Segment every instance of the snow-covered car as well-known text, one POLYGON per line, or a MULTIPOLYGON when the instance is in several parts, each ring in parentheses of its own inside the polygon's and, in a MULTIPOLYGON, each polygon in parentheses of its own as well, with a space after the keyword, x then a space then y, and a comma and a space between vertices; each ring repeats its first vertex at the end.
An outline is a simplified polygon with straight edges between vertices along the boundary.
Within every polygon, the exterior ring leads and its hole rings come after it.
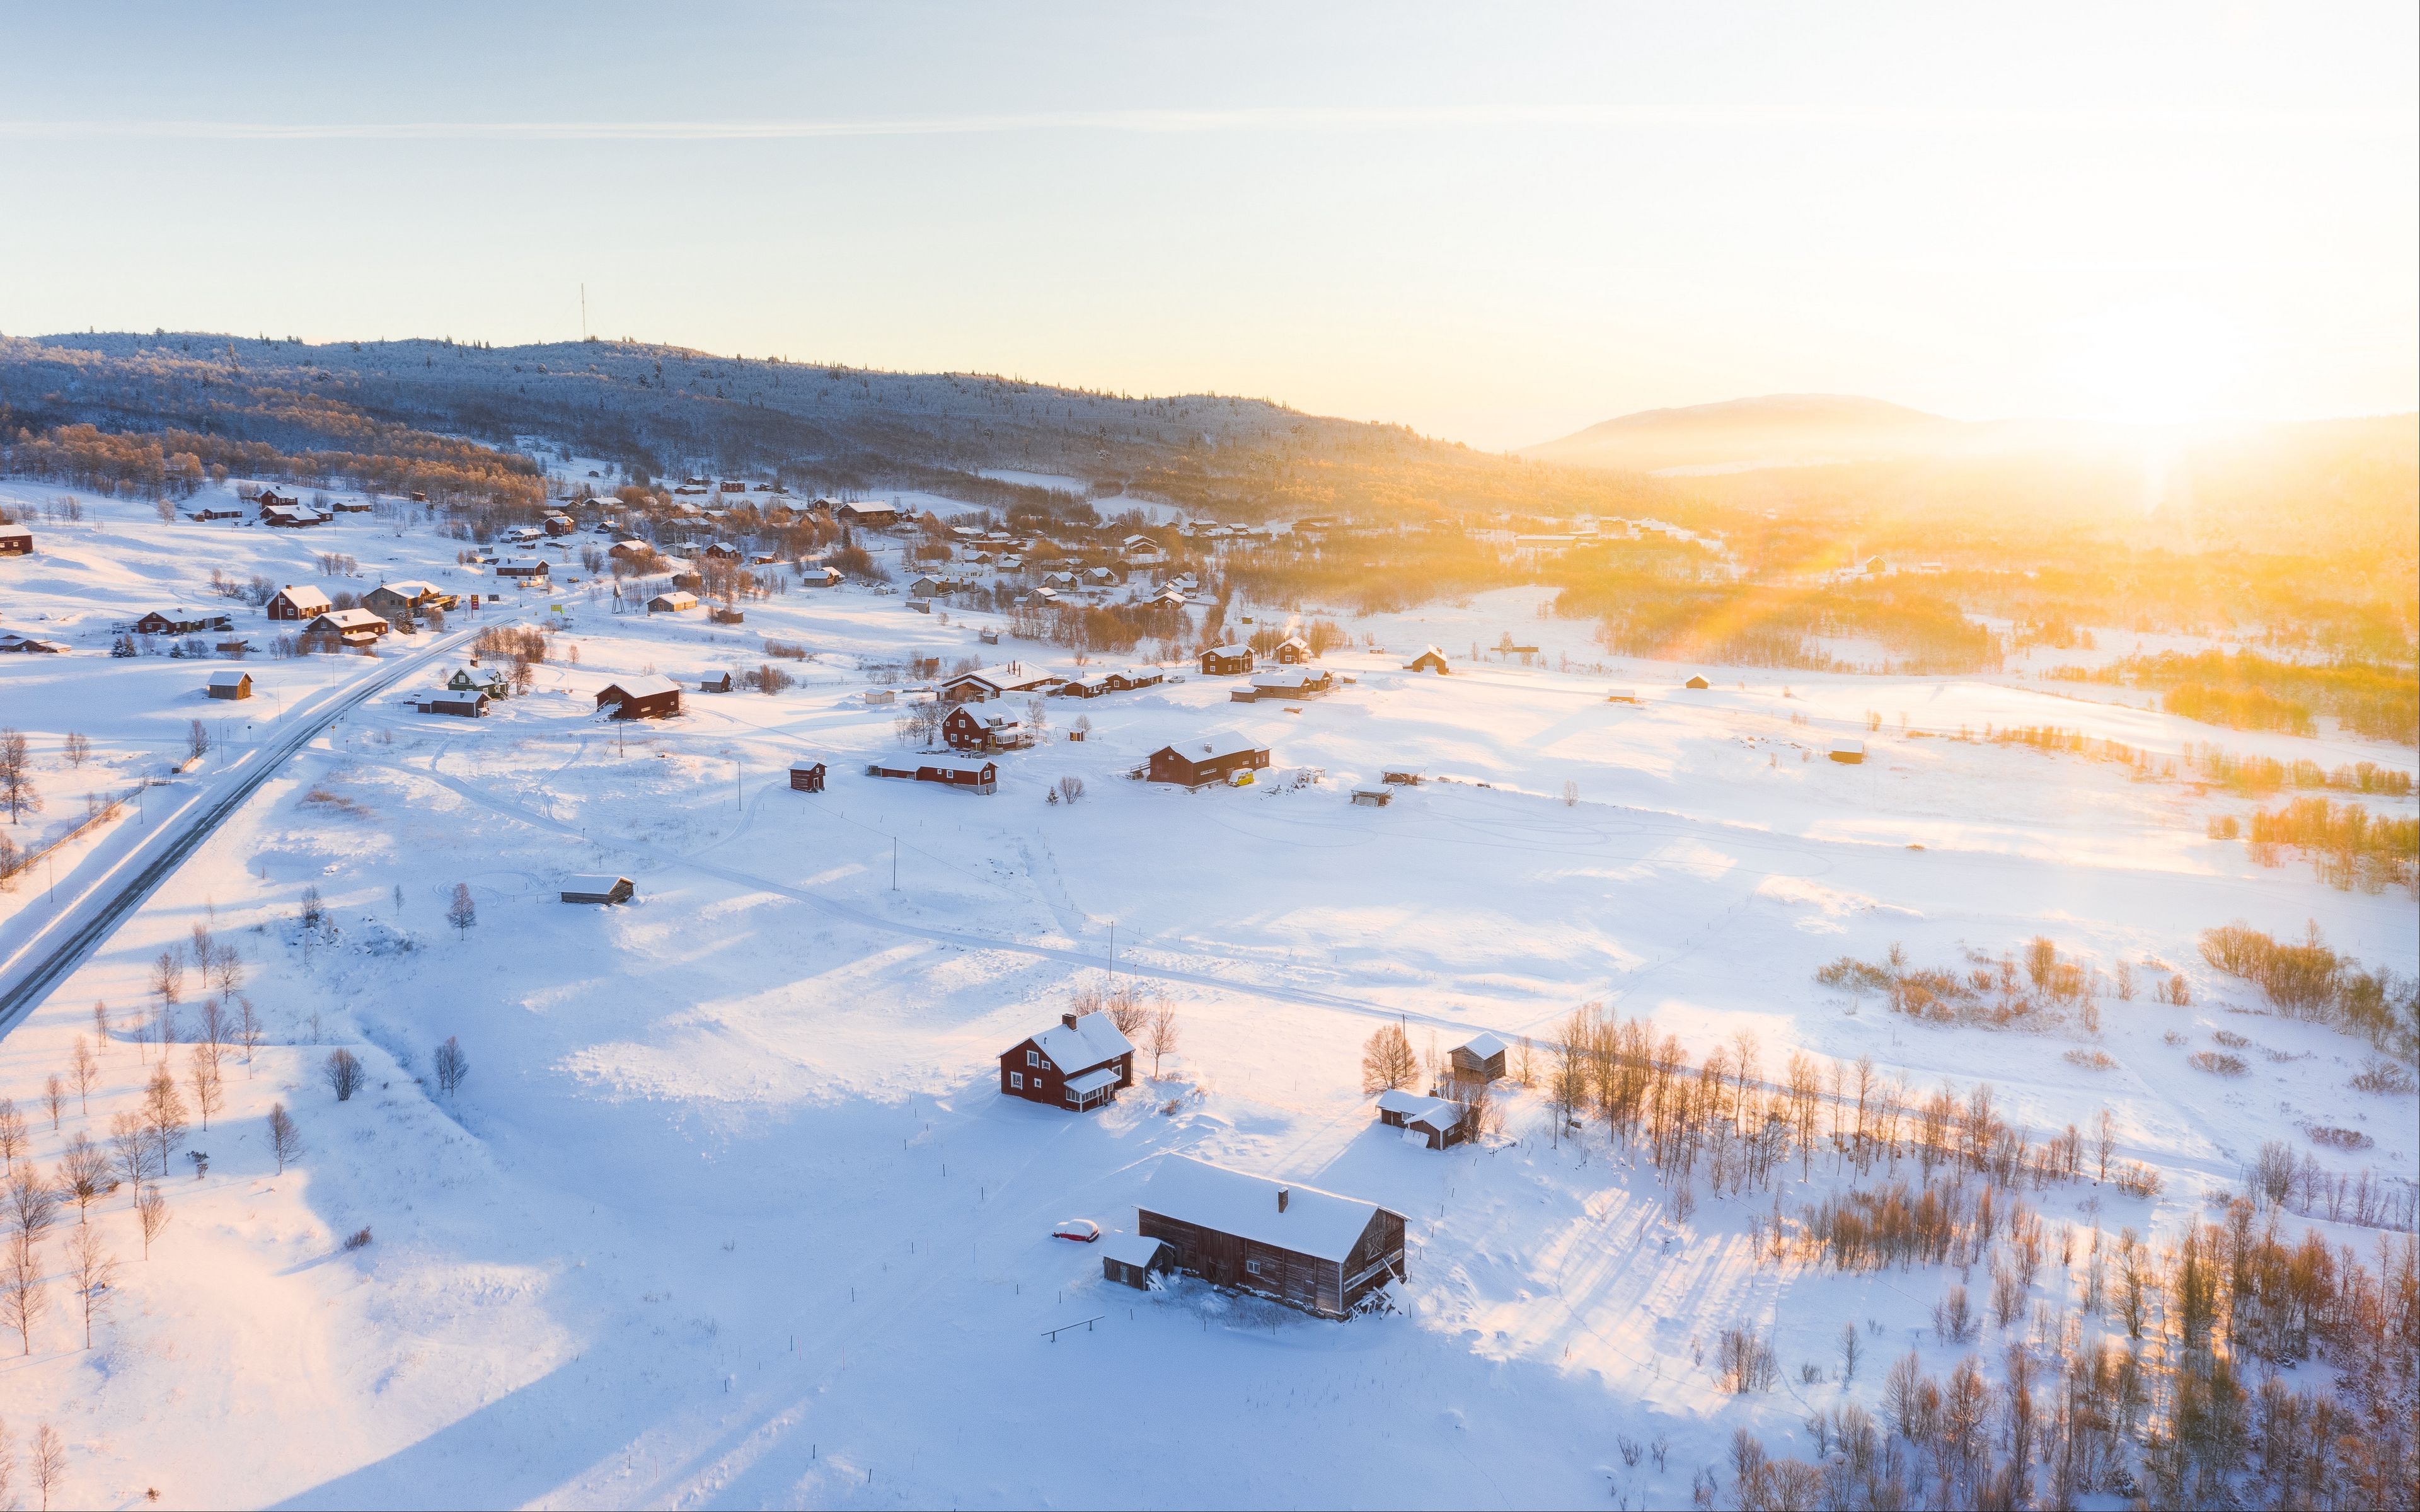
POLYGON ((1072 1219, 1063 1221, 1053 1229, 1053 1237, 1076 1242, 1096 1242, 1100 1236, 1100 1227, 1094 1221, 1087 1219, 1072 1219))

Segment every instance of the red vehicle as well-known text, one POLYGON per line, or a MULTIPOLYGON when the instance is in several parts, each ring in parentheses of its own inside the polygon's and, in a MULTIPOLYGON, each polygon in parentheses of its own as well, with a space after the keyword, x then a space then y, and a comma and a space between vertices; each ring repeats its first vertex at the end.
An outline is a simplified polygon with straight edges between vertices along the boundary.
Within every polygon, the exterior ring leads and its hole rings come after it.
POLYGON ((1053 1237, 1088 1243, 1096 1242, 1100 1236, 1099 1226, 1094 1221, 1087 1219, 1071 1219, 1063 1222, 1053 1229, 1053 1237))

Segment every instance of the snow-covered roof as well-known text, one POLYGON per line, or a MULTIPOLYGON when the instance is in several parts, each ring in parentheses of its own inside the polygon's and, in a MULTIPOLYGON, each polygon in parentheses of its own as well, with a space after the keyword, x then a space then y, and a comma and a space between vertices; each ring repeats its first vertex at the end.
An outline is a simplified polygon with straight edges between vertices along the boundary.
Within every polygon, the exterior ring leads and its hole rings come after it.
POLYGON ((1326 674, 1315 669, 1294 667, 1257 672, 1250 678, 1250 686, 1257 687, 1303 687, 1326 680, 1326 674))
POLYGON ((1256 1177, 1174 1154, 1161 1158, 1138 1205, 1143 1211, 1322 1259, 1343 1262, 1379 1209, 1376 1205, 1302 1185, 1256 1177), (1280 1211, 1279 1192, 1287 1193, 1286 1207, 1280 1211))
POLYGON ((1417 1093, 1398 1088, 1388 1088, 1378 1093, 1374 1103, 1381 1111, 1401 1114, 1408 1114, 1419 1111, 1428 1103, 1437 1100, 1417 1093))
POLYGON ((599 691, 619 690, 625 697, 639 698, 676 691, 678 687, 671 678, 660 674, 637 674, 614 679, 599 691))
POLYGON ((1097 1012, 1078 1016, 1073 1028, 1061 1022, 1032 1036, 1033 1041, 1061 1071, 1085 1071, 1133 1052, 1133 1046, 1107 1013, 1097 1012))
POLYGON ((1105 1066, 1064 1080, 1063 1086, 1065 1091, 1080 1098, 1116 1085, 1120 1079, 1120 1072, 1115 1066, 1105 1066))
POLYGON ((1062 680, 1055 675, 1028 666, 1018 660, 1008 663, 978 668, 949 679, 943 686, 947 687, 972 680, 1009 691, 1021 690, 1062 680))
POLYGON ((23 524, 13 523, 0 523, 0 537, 10 538, 30 538, 32 534, 30 527, 23 524))
POLYGON ((1194 761, 1211 761, 1233 755, 1260 751, 1262 748, 1258 742, 1248 735, 1233 731, 1213 731, 1203 737, 1181 743, 1172 743, 1167 748, 1194 761))
POLYGON ((1111 1233, 1103 1235, 1099 1241, 1101 1252, 1106 1258, 1138 1269, 1147 1269, 1157 1259, 1162 1250, 1168 1247, 1164 1241, 1136 1234, 1111 1233))
POLYGON ((1482 1060, 1506 1053, 1509 1048, 1505 1041, 1491 1031, 1483 1031, 1465 1042, 1459 1048, 1482 1060))
POLYGON ((211 671, 208 680, 209 686, 215 687, 230 687, 241 686, 248 678, 248 673, 240 670, 225 669, 211 671))
POLYGON ((574 874, 564 877, 562 891, 579 893, 608 893, 630 879, 617 874, 574 874))
POLYGON ((417 597, 437 594, 442 592, 432 583, 423 580, 405 580, 393 582, 382 582, 380 586, 394 594, 411 597, 417 597))
POLYGON ((1400 1115, 1406 1125, 1420 1124, 1438 1130, 1450 1129, 1464 1118, 1464 1105, 1448 1099, 1419 1095, 1399 1090, 1391 1090, 1380 1095, 1376 1104, 1383 1110, 1400 1115))
POLYGON ((308 612, 325 609, 333 602, 324 592, 315 586, 287 584, 281 589, 280 594, 300 612, 308 612))
POLYGON ((359 608, 345 609, 333 609, 320 614, 317 620, 324 621, 341 630, 385 625, 384 619, 374 611, 359 608))
POLYGON ((1202 655, 1223 657, 1232 657, 1249 654, 1249 648, 1239 644, 1230 643, 1207 649, 1202 655))

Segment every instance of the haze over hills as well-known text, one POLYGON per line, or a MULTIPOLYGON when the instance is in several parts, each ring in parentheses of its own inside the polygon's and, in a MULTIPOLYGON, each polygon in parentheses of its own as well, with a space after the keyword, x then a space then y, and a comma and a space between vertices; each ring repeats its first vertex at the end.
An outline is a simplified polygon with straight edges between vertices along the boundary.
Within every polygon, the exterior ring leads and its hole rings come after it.
POLYGON ((1631 413, 1526 449, 1523 455, 1540 461, 1635 471, 1724 471, 1748 467, 1794 466, 1920 455, 1959 448, 1973 441, 1979 427, 1862 395, 1778 394, 1631 413))

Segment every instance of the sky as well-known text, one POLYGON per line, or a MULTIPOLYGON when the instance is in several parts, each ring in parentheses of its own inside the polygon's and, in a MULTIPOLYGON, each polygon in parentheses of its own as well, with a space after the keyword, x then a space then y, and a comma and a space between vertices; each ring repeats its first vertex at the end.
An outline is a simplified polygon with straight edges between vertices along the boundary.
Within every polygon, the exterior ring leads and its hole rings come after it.
POLYGON ((1000 374, 1138 393, 1240 393, 1506 450, 1634 410, 1775 393, 1860 393, 1962 418, 2288 419, 2420 409, 2420 8, 2410 5, 115 5, 107 11, 1 0, 0 333, 165 328, 336 339, 448 335, 506 344, 574 338, 586 330, 752 356, 1000 374))

